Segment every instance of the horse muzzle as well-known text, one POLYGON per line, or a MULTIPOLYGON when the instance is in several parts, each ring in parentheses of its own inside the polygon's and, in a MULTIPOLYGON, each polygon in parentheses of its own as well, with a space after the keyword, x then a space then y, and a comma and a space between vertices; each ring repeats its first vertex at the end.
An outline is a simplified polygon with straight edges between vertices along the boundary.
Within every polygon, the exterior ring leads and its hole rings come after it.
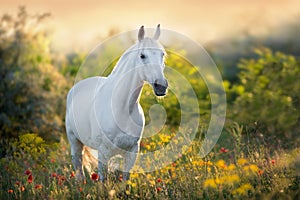
POLYGON ((152 84, 154 91, 155 95, 158 96, 165 96, 167 92, 168 85, 168 81, 165 79, 158 79, 152 84))

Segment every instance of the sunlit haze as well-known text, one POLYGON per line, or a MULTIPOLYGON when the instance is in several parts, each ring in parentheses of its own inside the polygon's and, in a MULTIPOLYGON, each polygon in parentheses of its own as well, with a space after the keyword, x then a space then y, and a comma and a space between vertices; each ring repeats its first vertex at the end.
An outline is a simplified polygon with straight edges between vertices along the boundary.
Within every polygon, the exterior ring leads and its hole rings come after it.
POLYGON ((241 33, 245 31, 255 34, 263 34, 267 33, 269 29, 291 21, 295 21, 300 15, 300 0, 267 0, 263 1, 259 0, 210 0, 212 1, 196 0, 185 1, 181 0, 147 1, 136 0, 122 1, 113 0, 109 1, 99 0, 72 0, 53 0, 49 1, 33 0, 19 1, 21 0, 2 0, 0 10, 0 14, 9 13, 14 14, 18 11, 18 6, 25 5, 29 13, 38 13, 49 12, 53 15, 50 20, 49 25, 53 32, 53 41, 54 47, 58 50, 67 51, 77 48, 92 49, 96 41, 100 41, 108 34, 110 30, 121 31, 127 31, 139 28, 142 24, 148 27, 155 27, 159 22, 163 28, 170 29, 183 33, 201 43, 205 43, 232 35, 241 33))

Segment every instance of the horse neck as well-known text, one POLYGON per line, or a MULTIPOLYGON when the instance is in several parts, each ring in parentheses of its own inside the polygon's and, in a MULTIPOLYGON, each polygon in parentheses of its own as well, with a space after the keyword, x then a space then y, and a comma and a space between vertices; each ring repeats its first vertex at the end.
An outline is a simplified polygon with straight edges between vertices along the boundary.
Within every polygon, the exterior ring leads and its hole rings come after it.
POLYGON ((119 106, 120 105, 123 105, 121 109, 128 109, 129 107, 129 112, 131 112, 135 105, 139 104, 139 99, 142 89, 144 82, 139 76, 134 68, 135 66, 135 60, 136 59, 128 57, 122 57, 115 68, 116 68, 108 78, 114 86, 113 87, 113 98, 116 97, 116 101, 120 102, 119 106))

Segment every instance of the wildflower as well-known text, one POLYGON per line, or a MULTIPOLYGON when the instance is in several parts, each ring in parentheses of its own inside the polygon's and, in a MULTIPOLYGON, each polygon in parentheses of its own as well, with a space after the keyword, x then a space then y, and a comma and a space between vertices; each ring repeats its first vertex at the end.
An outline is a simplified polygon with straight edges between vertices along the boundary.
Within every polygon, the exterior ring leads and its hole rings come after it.
POLYGON ((237 164, 240 166, 242 166, 246 164, 247 162, 247 160, 243 158, 241 158, 237 160, 237 164))
POLYGON ((75 177, 75 172, 71 172, 70 177, 71 178, 75 177))
POLYGON ((162 190, 162 188, 158 187, 156 188, 157 192, 161 192, 162 190))
POLYGON ((137 178, 138 177, 138 173, 131 173, 130 177, 133 179, 137 178))
POLYGON ((55 163, 55 159, 53 158, 51 158, 50 161, 51 163, 55 163))
POLYGON ((233 164, 230 164, 227 168, 228 171, 232 171, 237 167, 233 164))
POLYGON ((21 192, 25 191, 25 187, 23 186, 20 187, 21 192))
POLYGON ((31 175, 31 171, 27 169, 28 170, 25 170, 24 174, 27 175, 31 175))
POLYGON ((18 187, 19 186, 21 185, 20 181, 16 181, 15 183, 18 187))
POLYGON ((174 167, 176 167, 176 163, 173 162, 172 165, 174 167))
POLYGON ((123 181, 123 178, 122 174, 120 174, 118 179, 119 181, 123 181))
POLYGON ((97 181, 99 179, 99 175, 96 173, 92 173, 91 178, 93 181, 97 181))
POLYGON ((66 177, 64 176, 57 176, 58 181, 58 185, 62 185, 64 182, 65 180, 66 182, 66 177))
POLYGON ((162 180, 163 179, 159 178, 156 180, 158 183, 162 182, 162 180))
POLYGON ((205 179, 204 186, 206 188, 211 187, 212 188, 216 188, 217 187, 216 183, 214 179, 207 179, 206 181, 205 179))
POLYGON ((258 172, 258 170, 259 170, 257 166, 253 164, 252 163, 249 167, 249 169, 253 172, 258 172))
POLYGON ((13 193, 15 191, 11 189, 10 190, 9 188, 8 193, 13 193))
POLYGON ((220 150, 221 153, 226 153, 230 150, 224 148, 223 146, 220 150))
POLYGON ((155 181, 153 180, 149 180, 150 185, 153 186, 155 185, 155 181))
POLYGON ((127 184, 134 188, 135 186, 136 188, 137 184, 129 180, 128 179, 127 184))
POLYGON ((224 160, 220 159, 222 160, 220 160, 216 162, 216 166, 220 168, 226 168, 226 164, 224 160))
POLYGON ((31 173, 28 177, 27 181, 28 183, 32 183, 33 181, 33 177, 31 173))
POLYGON ((274 165, 276 161, 273 159, 272 158, 271 163, 274 165))
POLYGON ((42 189, 42 185, 40 184, 36 184, 35 187, 35 189, 42 189))
POLYGON ((57 173, 52 173, 51 176, 52 178, 56 178, 57 177, 57 173))
POLYGON ((237 195, 245 195, 247 194, 249 190, 253 190, 253 188, 251 184, 247 183, 246 183, 242 185, 238 188, 232 191, 232 194, 237 195))
POLYGON ((238 175, 229 175, 221 177, 220 178, 219 182, 216 181, 216 183, 223 183, 229 185, 231 185, 240 181, 240 179, 238 175))
POLYGON ((258 175, 262 175, 263 174, 263 170, 258 170, 258 175))
POLYGON ((81 187, 78 188, 79 192, 83 192, 83 188, 81 187))

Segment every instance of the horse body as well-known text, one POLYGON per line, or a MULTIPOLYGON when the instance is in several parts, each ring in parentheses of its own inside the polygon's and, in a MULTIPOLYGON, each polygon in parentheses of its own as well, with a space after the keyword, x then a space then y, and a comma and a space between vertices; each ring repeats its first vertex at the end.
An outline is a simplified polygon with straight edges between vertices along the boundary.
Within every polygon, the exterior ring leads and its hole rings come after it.
POLYGON ((139 42, 126 51, 121 57, 113 71, 108 77, 93 77, 85 79, 75 84, 68 94, 67 100, 66 123, 66 131, 71 148, 72 161, 78 177, 83 177, 82 160, 82 154, 84 145, 89 147, 98 151, 98 172, 101 180, 104 180, 107 169, 107 164, 110 158, 118 154, 122 155, 124 159, 124 179, 129 179, 129 171, 134 165, 139 148, 139 145, 145 123, 144 114, 139 102, 139 98, 145 81, 149 82, 153 86, 155 94, 160 96, 165 95, 167 87, 167 82, 163 74, 163 70, 164 66, 163 61, 163 48, 157 41, 159 34, 159 27, 158 25, 155 38, 144 38, 144 30, 142 26, 139 32, 139 42))

